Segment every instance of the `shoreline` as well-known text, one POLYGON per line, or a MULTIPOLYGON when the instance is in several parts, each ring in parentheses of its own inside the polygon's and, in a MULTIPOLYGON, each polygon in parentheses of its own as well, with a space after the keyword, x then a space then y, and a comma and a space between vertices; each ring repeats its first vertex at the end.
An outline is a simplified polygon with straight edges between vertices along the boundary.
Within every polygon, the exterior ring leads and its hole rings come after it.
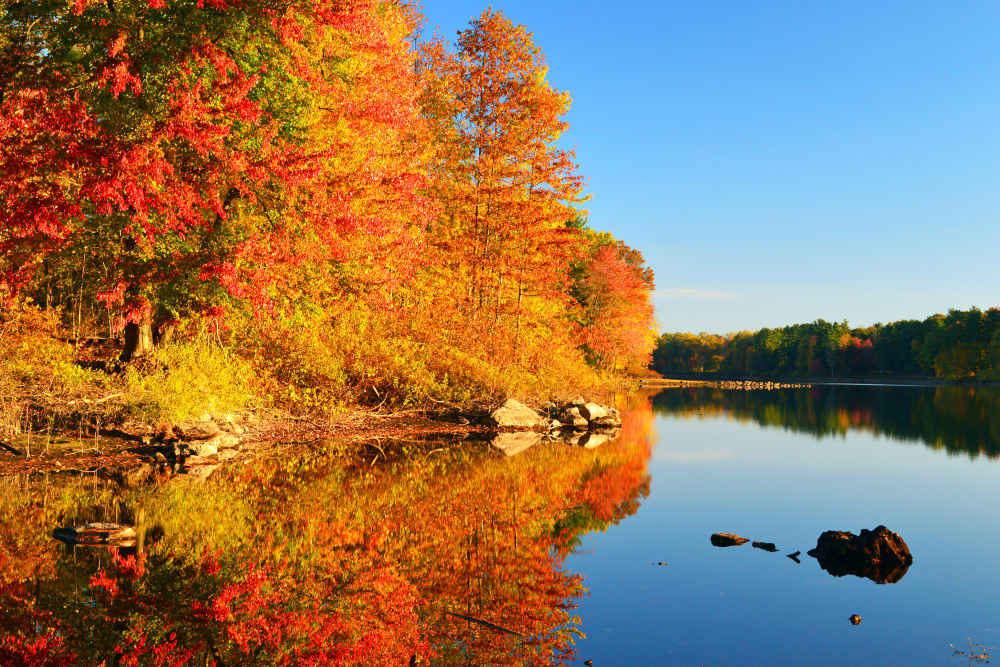
MULTIPOLYGON (((156 453, 163 446, 149 438, 153 428, 147 424, 132 424, 83 435, 70 431, 48 434, 35 433, 0 442, 0 477, 46 473, 70 473, 118 476, 156 463, 156 453)), ((328 423, 302 417, 288 417, 237 422, 247 431, 241 438, 241 450, 250 455, 239 457, 246 460, 281 447, 327 440, 362 441, 373 438, 396 438, 430 436, 442 437, 512 430, 508 427, 490 427, 449 423, 441 419, 448 411, 427 411, 422 414, 406 413, 373 414, 358 410, 345 414, 342 419, 328 423)))
POLYGON ((859 378, 787 377, 763 377, 693 374, 673 374, 669 377, 657 378, 641 378, 638 383, 643 388, 698 386, 718 386, 722 384, 739 383, 777 385, 788 385, 800 387, 809 386, 873 386, 896 387, 942 387, 946 386, 965 387, 981 387, 1000 386, 1000 382, 992 381, 962 380, 947 380, 931 378, 859 378))
MULTIPOLYGON (((203 417, 199 420, 157 426, 142 422, 132 422, 87 433, 64 430, 48 433, 33 432, 13 438, 0 438, 0 478, 21 475, 64 473, 99 476, 132 486, 158 478, 166 482, 185 476, 207 478, 219 465, 244 464, 284 448, 308 446, 318 442, 342 443, 347 457, 361 453, 365 443, 374 440, 485 440, 505 434, 537 433, 541 436, 570 438, 574 434, 598 433, 621 426, 616 408, 608 407, 617 423, 609 425, 599 414, 585 427, 562 419, 561 426, 552 428, 559 421, 543 416, 550 408, 524 408, 537 414, 533 425, 507 419, 490 423, 489 419, 506 407, 509 401, 491 413, 474 406, 379 412, 355 408, 329 420, 283 414, 263 419, 253 412, 203 417)), ((603 408, 599 403, 586 405, 603 408)))

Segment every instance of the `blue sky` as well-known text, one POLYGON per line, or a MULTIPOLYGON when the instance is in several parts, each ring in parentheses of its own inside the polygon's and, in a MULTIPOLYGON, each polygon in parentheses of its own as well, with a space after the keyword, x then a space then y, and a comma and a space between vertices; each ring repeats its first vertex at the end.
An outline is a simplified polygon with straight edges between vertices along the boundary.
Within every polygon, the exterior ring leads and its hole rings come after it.
MULTIPOLYGON (((642 251, 657 276, 657 316, 661 330, 729 332, 824 318, 862 325, 945 312, 949 307, 1000 306, 1000 5, 985 1, 896 2, 632 1, 497 0, 492 6, 532 30, 548 61, 550 82, 574 97, 564 144, 577 150, 581 173, 587 176, 591 227, 607 230, 642 251)), ((486 6, 464 0, 423 0, 429 27, 450 39, 486 6)))

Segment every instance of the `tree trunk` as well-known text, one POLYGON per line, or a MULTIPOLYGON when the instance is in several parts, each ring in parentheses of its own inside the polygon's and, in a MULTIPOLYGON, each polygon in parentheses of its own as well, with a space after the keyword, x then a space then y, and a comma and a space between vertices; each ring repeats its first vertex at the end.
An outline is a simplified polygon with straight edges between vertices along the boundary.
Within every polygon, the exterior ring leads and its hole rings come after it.
POLYGON ((152 352, 154 345, 153 340, 152 325, 150 313, 148 311, 143 314, 139 323, 131 322, 127 324, 124 330, 124 348, 119 359, 126 363, 134 359, 143 357, 152 352))

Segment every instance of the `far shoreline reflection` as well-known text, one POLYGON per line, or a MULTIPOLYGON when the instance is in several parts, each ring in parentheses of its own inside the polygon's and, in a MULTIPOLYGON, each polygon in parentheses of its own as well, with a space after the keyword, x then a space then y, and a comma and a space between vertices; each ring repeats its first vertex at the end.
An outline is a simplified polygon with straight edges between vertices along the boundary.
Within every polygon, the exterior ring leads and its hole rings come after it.
POLYGON ((1000 387, 898 387, 859 385, 836 385, 800 389, 744 390, 703 387, 686 387, 665 389, 652 397, 655 414, 694 417, 717 416, 813 435, 817 438, 846 435, 852 429, 901 440, 919 441, 931 449, 944 450, 953 455, 984 456, 992 460, 1000 459, 1000 387))

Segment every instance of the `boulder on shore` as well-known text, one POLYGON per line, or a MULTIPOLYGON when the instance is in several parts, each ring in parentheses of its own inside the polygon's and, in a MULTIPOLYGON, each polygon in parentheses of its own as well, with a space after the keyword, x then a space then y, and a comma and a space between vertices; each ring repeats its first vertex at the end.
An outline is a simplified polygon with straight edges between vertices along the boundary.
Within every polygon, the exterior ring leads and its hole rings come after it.
POLYGON ((574 406, 569 406, 562 411, 559 416, 559 421, 569 427, 583 429, 587 428, 589 422, 581 413, 578 407, 574 406))
POLYGON ((819 536, 816 547, 807 553, 818 560, 821 567, 833 576, 844 576, 848 574, 869 579, 878 583, 894 583, 902 579, 913 560, 907 545, 899 535, 881 525, 873 530, 863 529, 859 535, 844 531, 826 531, 819 536))
POLYGON ((490 426, 503 427, 535 428, 542 423, 542 418, 532 409, 514 399, 507 399, 504 403, 493 411, 489 416, 487 420, 490 426))
POLYGON ((596 403, 589 402, 581 405, 577 406, 581 414, 588 422, 592 422, 606 418, 609 414, 607 408, 596 403))
POLYGON ((173 431, 180 439, 188 441, 207 440, 219 434, 221 429, 214 421, 198 421, 194 422, 186 422, 173 425, 173 431))
POLYGON ((732 533, 716 533, 711 535, 710 540, 713 546, 720 547, 740 546, 750 541, 749 539, 732 533))

